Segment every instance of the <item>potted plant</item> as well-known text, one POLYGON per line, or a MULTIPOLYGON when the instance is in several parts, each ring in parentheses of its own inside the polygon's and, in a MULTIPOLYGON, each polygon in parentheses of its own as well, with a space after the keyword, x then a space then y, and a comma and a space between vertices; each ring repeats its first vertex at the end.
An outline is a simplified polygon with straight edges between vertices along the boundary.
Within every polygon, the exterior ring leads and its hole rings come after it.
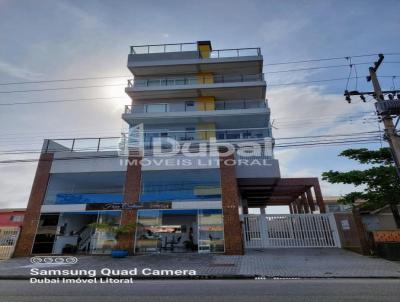
POLYGON ((111 255, 114 258, 125 258, 128 254, 127 244, 128 236, 132 236, 132 234, 136 229, 136 224, 132 223, 118 226, 106 223, 93 223, 89 225, 95 229, 105 231, 113 234, 117 242, 114 248, 112 248, 111 255))

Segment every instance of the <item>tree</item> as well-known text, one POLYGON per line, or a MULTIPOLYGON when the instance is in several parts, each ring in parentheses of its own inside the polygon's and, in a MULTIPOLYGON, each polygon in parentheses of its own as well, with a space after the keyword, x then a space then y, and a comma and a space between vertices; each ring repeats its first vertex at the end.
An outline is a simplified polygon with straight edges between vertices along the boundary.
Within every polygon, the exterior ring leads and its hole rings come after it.
POLYGON ((360 207, 364 209, 372 210, 380 208, 389 204, 398 229, 400 226, 400 216, 397 205, 400 203, 400 182, 392 156, 389 148, 383 148, 376 150, 370 150, 363 148, 361 149, 350 149, 342 151, 339 156, 343 156, 357 161, 362 164, 370 166, 364 170, 353 170, 346 172, 333 171, 331 170, 322 174, 322 179, 334 184, 339 183, 348 184, 352 184, 358 187, 366 187, 363 190, 352 192, 341 197, 338 202, 345 204, 354 204, 357 199, 366 201, 360 207))

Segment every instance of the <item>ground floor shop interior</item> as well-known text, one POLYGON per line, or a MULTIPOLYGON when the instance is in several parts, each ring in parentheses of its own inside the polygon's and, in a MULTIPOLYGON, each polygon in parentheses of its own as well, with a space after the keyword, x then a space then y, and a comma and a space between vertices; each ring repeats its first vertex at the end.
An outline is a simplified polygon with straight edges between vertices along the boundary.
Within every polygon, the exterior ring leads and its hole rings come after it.
MULTIPOLYGON (((137 216, 136 229, 134 233, 135 239, 134 249, 136 254, 157 253, 224 253, 224 245, 223 217, 221 209, 165 209, 155 210, 137 210, 137 216)), ((121 216, 121 211, 86 211, 84 212, 42 213, 32 249, 32 254, 110 254, 111 250, 117 248, 117 241, 113 232, 95 227, 101 224, 112 226, 120 226, 121 216)))

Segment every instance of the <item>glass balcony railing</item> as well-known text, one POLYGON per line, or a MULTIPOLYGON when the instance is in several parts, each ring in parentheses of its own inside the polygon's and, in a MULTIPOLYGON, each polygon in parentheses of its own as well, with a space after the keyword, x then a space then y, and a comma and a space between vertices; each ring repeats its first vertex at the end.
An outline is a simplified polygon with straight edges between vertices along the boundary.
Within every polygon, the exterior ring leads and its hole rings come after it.
MULTIPOLYGON (((212 130, 196 130, 194 127, 193 130, 170 130, 166 131, 158 130, 146 130, 143 132, 144 142, 146 147, 151 146, 152 138, 171 138, 180 141, 188 141, 207 140, 210 138, 214 137, 218 140, 245 140, 258 139, 267 137, 271 137, 271 128, 265 128, 228 129, 212 130)), ((44 153, 67 152, 94 152, 117 151, 124 150, 128 143, 129 139, 128 134, 124 134, 120 137, 86 138, 62 139, 49 139, 45 141, 42 151, 44 153)), ((112 158, 116 156, 113 154, 104 154, 101 158, 112 158)))
POLYGON ((149 45, 131 46, 130 49, 130 53, 133 54, 142 54, 161 53, 176 52, 193 51, 197 51, 197 43, 175 43, 173 44, 159 44, 149 45))
MULTIPOLYGON (((126 105, 125 108, 125 114, 140 113, 155 113, 178 112, 201 112, 208 111, 206 104, 202 103, 197 103, 194 101, 187 101, 189 102, 174 104, 176 106, 171 106, 168 104, 163 104, 157 107, 157 111, 151 110, 145 105, 138 106, 126 105)), ((233 100, 231 101, 214 101, 215 110, 233 110, 248 109, 267 108, 265 100, 233 100)))
MULTIPOLYGON (((198 57, 201 58, 197 43, 177 43, 173 44, 162 44, 148 45, 130 46, 130 54, 149 54, 162 53, 185 52, 189 51, 194 52, 198 52, 198 57)), ((260 56, 261 52, 260 48, 234 48, 236 49, 231 49, 211 50, 209 58, 227 58, 232 57, 255 56, 260 56)))
POLYGON ((255 56, 260 56, 261 52, 260 48, 240 48, 236 49, 228 49, 216 50, 212 50, 210 54, 210 58, 225 58, 234 57, 255 56))
POLYGON ((207 140, 212 137, 214 137, 218 140, 239 140, 258 139, 271 136, 271 128, 248 128, 250 129, 220 130, 204 130, 182 131, 170 131, 166 132, 150 131, 144 131, 144 138, 145 146, 150 145, 154 138, 170 138, 174 139, 178 141, 188 141, 207 140))
POLYGON ((264 74, 246 74, 244 75, 224 75, 202 76, 192 76, 184 77, 168 78, 146 79, 139 79, 135 80, 131 79, 128 80, 128 87, 154 87, 171 86, 194 85, 214 84, 227 83, 243 82, 247 82, 264 81, 264 74))

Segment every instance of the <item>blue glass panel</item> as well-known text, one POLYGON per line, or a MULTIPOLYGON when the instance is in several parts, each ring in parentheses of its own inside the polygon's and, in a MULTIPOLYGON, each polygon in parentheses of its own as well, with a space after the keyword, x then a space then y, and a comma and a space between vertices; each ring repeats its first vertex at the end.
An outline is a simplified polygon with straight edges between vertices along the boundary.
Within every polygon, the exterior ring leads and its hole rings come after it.
POLYGON ((77 204, 100 203, 122 203, 123 199, 123 195, 121 194, 73 194, 69 193, 67 194, 61 193, 56 195, 56 199, 55 204, 77 204))
POLYGON ((156 201, 168 201, 191 200, 201 200, 220 199, 221 195, 220 193, 215 191, 219 189, 219 183, 183 183, 185 184, 154 185, 145 185, 142 189, 140 200, 141 202, 156 201), (207 190, 211 190, 208 193, 207 190))

